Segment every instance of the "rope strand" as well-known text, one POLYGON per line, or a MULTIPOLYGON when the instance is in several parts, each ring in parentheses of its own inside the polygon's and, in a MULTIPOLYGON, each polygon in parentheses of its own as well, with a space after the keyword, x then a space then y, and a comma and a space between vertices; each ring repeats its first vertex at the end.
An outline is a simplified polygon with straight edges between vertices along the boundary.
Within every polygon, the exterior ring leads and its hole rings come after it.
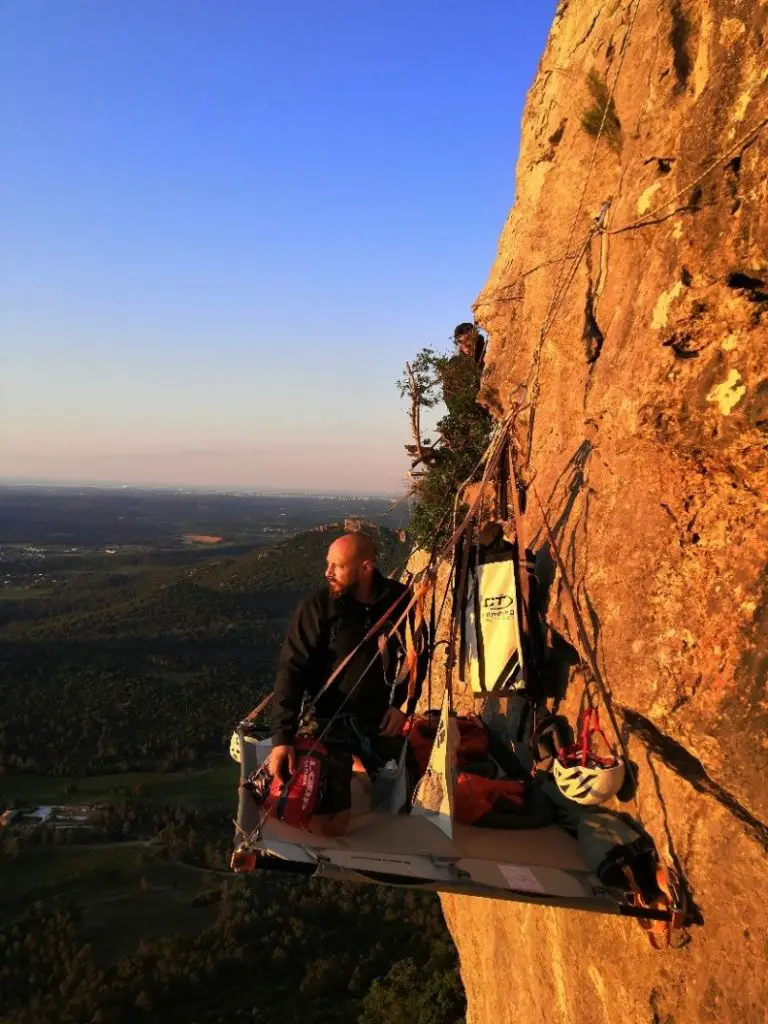
MULTIPOLYGON (((533 359, 529 378, 533 374, 525 466, 529 466, 531 461, 536 407, 540 391, 540 361, 544 343, 549 332, 555 321, 571 283, 596 230, 592 228, 579 251, 577 259, 572 266, 564 283, 563 278, 565 271, 561 268, 533 359)), ((578 220, 582 210, 598 149, 617 85, 621 74, 635 22, 642 0, 637 0, 622 46, 616 75, 604 106, 602 119, 595 140, 579 200, 566 243, 566 251, 570 248, 578 220)))

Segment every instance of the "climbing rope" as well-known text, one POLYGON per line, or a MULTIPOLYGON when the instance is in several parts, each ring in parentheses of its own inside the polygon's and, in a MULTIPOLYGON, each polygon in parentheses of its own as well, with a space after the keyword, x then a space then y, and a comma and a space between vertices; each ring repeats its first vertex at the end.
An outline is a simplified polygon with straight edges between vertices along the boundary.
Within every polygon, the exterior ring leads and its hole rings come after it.
MULTIPOLYGON (((531 460, 534 413, 540 392, 540 365, 541 351, 587 249, 596 233, 614 235, 652 225, 660 213, 703 180, 735 151, 744 146, 768 125, 768 117, 763 119, 709 163, 702 172, 671 196, 636 220, 617 228, 607 229, 599 215, 578 249, 572 251, 570 247, 583 205, 601 136, 621 72, 641 0, 637 0, 623 44, 618 69, 603 114, 565 251, 534 266, 504 288, 511 288, 525 277, 546 266, 571 261, 569 270, 562 269, 557 280, 533 358, 529 379, 533 376, 530 400, 529 434, 527 439, 525 465, 529 466, 531 460)), ((589 638, 559 547, 550 526, 546 510, 534 482, 530 480, 529 485, 540 509, 543 526, 552 550, 571 609, 588 668, 601 696, 626 764, 626 768, 634 784, 634 797, 641 823, 637 778, 625 740, 614 711, 611 697, 597 662, 597 656, 589 638)), ((473 472, 459 491, 474 479, 477 471, 485 461, 485 469, 476 497, 461 524, 457 524, 458 498, 454 506, 452 538, 437 553, 433 552, 424 574, 429 574, 434 564, 444 559, 473 522, 483 500, 484 488, 498 467, 515 416, 519 413, 522 403, 518 403, 500 420, 473 472)), ((380 655, 377 651, 345 697, 337 715, 380 655)), ((393 628, 399 626, 418 600, 414 594, 393 628)), ((438 619, 440 621, 455 570, 452 566, 438 619)), ((270 700, 271 694, 246 719, 254 719, 270 700)), ((343 668, 345 661, 326 683, 323 692, 343 668)), ((523 513, 516 503, 515 514, 521 524, 523 513)), ((330 727, 330 721, 315 742, 319 743, 330 727)), ((434 533, 442 528, 445 516, 434 533)), ((454 645, 449 640, 449 655, 454 645)))
MULTIPOLYGON (((529 466, 532 452, 531 442, 535 407, 540 392, 538 366, 543 343, 556 318, 565 296, 587 248, 595 234, 602 232, 611 235, 646 226, 649 220, 703 180, 736 150, 745 145, 768 125, 768 116, 759 122, 719 155, 695 178, 673 195, 636 221, 618 228, 606 229, 603 222, 604 207, 577 253, 565 282, 558 295, 557 285, 534 358, 537 370, 530 403, 529 436, 527 440, 525 466, 529 466)), ((469 477, 459 488, 454 506, 454 530, 450 539, 437 554, 433 551, 426 573, 437 562, 443 560, 466 530, 483 499, 484 489, 497 468, 508 440, 513 417, 519 410, 514 406, 497 425, 486 448, 469 477), (459 495, 473 479, 483 462, 487 464, 476 497, 460 526, 456 524, 459 495)), ((567 577, 560 553, 550 529, 544 506, 533 482, 532 489, 541 511, 544 528, 553 547, 574 614, 590 667, 604 700, 607 700, 607 690, 597 667, 595 655, 588 642, 582 619, 567 577)), ((599 140, 622 68, 632 30, 642 0, 637 0, 623 44, 616 76, 607 101, 568 241, 568 249, 582 207, 599 140)), ((626 756, 621 733, 613 711, 609 708, 612 724, 626 756)), ((269 701, 271 694, 248 716, 248 720, 256 716, 269 701)), ((445 520, 445 515, 432 535, 438 534, 445 520)), ((335 675, 324 684, 327 689, 335 675)), ((340 665, 337 674, 344 668, 340 665)), ((413 606, 409 601, 408 610, 413 606)))
POLYGON ((573 220, 566 247, 569 247, 582 209, 601 138, 613 100, 616 88, 621 75, 629 43, 637 16, 642 0, 637 0, 623 41, 616 74, 603 110, 603 114, 591 155, 578 205, 573 220))
MULTIPOLYGON (((337 667, 320 690, 307 705, 303 717, 316 705, 319 699, 328 689, 367 640, 371 638, 387 620, 389 615, 410 591, 405 590, 366 634, 358 644, 337 667)), ((309 758, 316 750, 342 712, 345 706, 381 655, 381 649, 379 646, 329 719, 320 733, 314 737, 312 745, 304 756, 309 758)), ((393 636, 424 594, 414 587, 415 591, 387 633, 387 640, 393 636)), ((271 805, 248 838, 248 843, 252 844, 260 839, 262 832, 274 809, 271 805)), ((268 761, 264 760, 250 776, 249 782, 253 783, 268 770, 268 761)), ((265 707, 272 695, 271 693, 248 717, 250 721, 265 707)))
MULTIPOLYGON (((596 230, 593 226, 582 245, 563 284, 564 267, 559 273, 538 343, 533 356, 529 379, 533 376, 533 384, 530 390, 530 407, 525 463, 526 469, 530 464, 532 453, 535 413, 540 391, 540 360, 545 341, 588 246, 596 230)), ((573 237, 584 202, 602 135, 618 82, 620 78, 633 29, 642 0, 637 0, 623 41, 616 74, 605 104, 601 121, 595 140, 579 200, 569 233, 565 248, 570 249, 573 237)))
POLYGON ((576 257, 579 250, 563 250, 553 256, 549 257, 520 274, 509 283, 484 290, 482 295, 482 299, 496 296, 502 293, 511 291, 522 281, 526 278, 539 270, 555 264, 565 262, 576 257))
POLYGON ((768 125, 768 117, 765 117, 751 129, 718 156, 696 177, 690 181, 673 195, 636 220, 620 227, 608 230, 606 234, 613 235, 648 226, 657 223, 654 219, 658 214, 706 178, 712 171, 726 160, 738 149, 744 146, 768 125))
MULTIPOLYGON (((556 564, 560 573, 561 581, 570 605, 579 639, 590 673, 599 691, 624 758, 627 772, 632 780, 635 798, 637 796, 637 777, 630 759, 628 749, 614 711, 611 697, 600 670, 596 653, 588 636, 582 615, 576 599, 560 549, 550 525, 548 516, 534 481, 531 481, 530 486, 542 516, 542 523, 556 564)), ((642 823, 638 799, 636 805, 638 809, 638 817, 642 823)))
MULTIPOLYGON (((453 549, 477 514, 486 485, 496 471, 510 427, 509 423, 500 422, 494 432, 488 446, 478 462, 478 467, 485 460, 486 466, 476 495, 461 524, 454 530, 446 543, 438 550, 420 575, 418 583, 412 581, 407 588, 369 629, 353 650, 343 659, 310 702, 313 708, 366 642, 379 632, 388 621, 389 617, 409 594, 411 595, 401 614, 387 634, 390 638, 423 595, 425 582, 435 575, 434 566, 444 560, 453 549)), ((380 655, 378 650, 345 698, 343 705, 380 655)), ((252 721, 267 705, 271 699, 271 693, 248 715, 246 721, 252 721)))
POLYGON ((529 414, 526 447, 525 467, 529 468, 532 455, 535 417, 540 391, 540 360, 546 338, 556 319, 565 297, 575 276, 595 232, 591 229, 582 245, 573 263, 555 306, 551 305, 547 320, 541 331, 539 341, 533 355, 531 368, 529 372, 529 382, 533 376, 533 383, 530 389, 529 414))

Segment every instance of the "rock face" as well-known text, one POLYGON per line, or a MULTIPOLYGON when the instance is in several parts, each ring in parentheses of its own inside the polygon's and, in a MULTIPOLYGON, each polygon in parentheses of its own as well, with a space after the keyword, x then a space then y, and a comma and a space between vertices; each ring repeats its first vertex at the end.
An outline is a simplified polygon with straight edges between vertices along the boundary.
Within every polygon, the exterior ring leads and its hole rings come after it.
MULTIPOLYGON (((471 1024, 498 1024, 545 1019, 551 1024, 765 1022, 768 1012, 766 976, 768 856, 768 158, 768 1, 759 0, 562 0, 526 106, 516 196, 487 285, 476 303, 477 319, 491 335, 482 399, 498 416, 508 411, 525 381, 534 407, 530 471, 577 589, 578 600, 638 769, 641 817, 666 859, 679 864, 700 922, 683 949, 655 953, 638 924, 618 919, 444 896, 445 913, 460 952, 471 1024)), ((526 514, 545 585, 550 624, 578 649, 579 644, 559 576, 550 566, 535 499, 526 514)), ((574 676, 562 707, 573 714, 582 690, 574 676)), ((522 442, 529 432, 530 408, 516 426, 522 442)))

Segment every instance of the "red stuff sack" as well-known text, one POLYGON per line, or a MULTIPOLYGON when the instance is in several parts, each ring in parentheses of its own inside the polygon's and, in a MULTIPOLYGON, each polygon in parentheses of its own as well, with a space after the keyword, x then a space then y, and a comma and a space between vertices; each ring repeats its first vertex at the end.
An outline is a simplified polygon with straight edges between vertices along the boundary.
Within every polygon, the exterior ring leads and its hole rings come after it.
POLYGON ((457 822, 468 825, 488 824, 492 827, 505 827, 504 821, 509 816, 513 816, 523 811, 526 804, 526 786, 525 782, 508 779, 490 779, 466 772, 460 772, 456 777, 454 791, 454 817, 457 822))
MULTIPOLYGON (((457 716, 455 720, 459 731, 459 739, 458 762, 461 766, 484 760, 488 757, 490 748, 490 738, 486 727, 478 715, 457 716)), ((426 771, 439 722, 439 713, 432 712, 425 715, 415 717, 405 731, 421 775, 426 771)))
POLYGON ((459 728, 460 742, 458 758, 458 763, 462 765, 484 760, 489 756, 490 748, 490 737, 486 726, 479 716, 473 714, 465 716, 458 716, 457 721, 459 728))
POLYGON ((305 827, 319 806, 325 791, 328 771, 328 754, 325 747, 310 737, 298 736, 295 741, 296 771, 287 781, 270 775, 266 770, 258 770, 251 786, 254 797, 264 808, 267 813, 272 813, 279 820, 290 826, 305 827))

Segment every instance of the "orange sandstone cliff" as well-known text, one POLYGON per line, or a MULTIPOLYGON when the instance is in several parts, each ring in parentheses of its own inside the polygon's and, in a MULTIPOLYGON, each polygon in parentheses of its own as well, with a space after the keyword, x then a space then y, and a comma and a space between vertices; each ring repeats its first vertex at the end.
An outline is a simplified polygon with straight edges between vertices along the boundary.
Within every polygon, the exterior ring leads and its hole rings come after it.
MULTIPOLYGON (((506 1024, 544 1020, 551 1024, 685 1024, 689 1022, 762 1022, 768 1019, 768 568, 768 1, 751 0, 561 0, 525 111, 515 201, 475 315, 491 336, 482 399, 499 416, 508 410, 539 362, 530 474, 550 513, 639 774, 641 817, 667 860, 679 864, 699 920, 684 948, 655 953, 636 922, 455 896, 443 897, 445 914, 459 950, 471 1024, 506 1024)), ((576 648, 580 647, 558 575, 550 570, 547 618, 576 648)), ((536 549, 547 549, 534 501, 528 513, 536 549)), ((579 691, 574 683, 563 706, 573 714, 579 691)))

